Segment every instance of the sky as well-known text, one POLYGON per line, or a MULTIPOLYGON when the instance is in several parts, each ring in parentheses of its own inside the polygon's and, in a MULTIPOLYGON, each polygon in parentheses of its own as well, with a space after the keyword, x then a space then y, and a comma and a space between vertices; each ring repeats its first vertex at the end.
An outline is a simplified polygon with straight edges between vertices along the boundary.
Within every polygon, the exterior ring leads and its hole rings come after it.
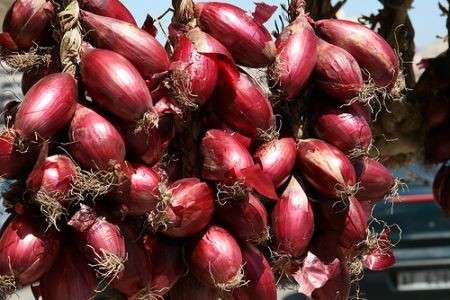
MULTIPOLYGON (((440 16, 440 11, 438 8, 438 0, 415 0, 410 14, 416 33, 416 46, 420 49, 436 41, 436 36, 446 36, 445 22, 445 18, 440 16)), ((142 24, 147 14, 156 17, 162 14, 171 4, 171 0, 121 0, 128 7, 135 17, 140 25, 142 24)), ((368 15, 376 12, 381 6, 377 0, 349 0, 344 7, 343 15, 347 18, 356 18, 362 15, 368 15)), ((252 0, 215 0, 231 3, 249 11, 253 11, 254 5, 252 0)), ((259 2, 263 1, 269 4, 279 5, 288 1, 282 0, 255 0, 259 2)), ((167 27, 168 22, 170 22, 170 15, 167 15, 162 23, 167 27)), ((269 21, 267 25, 271 30, 273 26, 273 22, 269 21)))

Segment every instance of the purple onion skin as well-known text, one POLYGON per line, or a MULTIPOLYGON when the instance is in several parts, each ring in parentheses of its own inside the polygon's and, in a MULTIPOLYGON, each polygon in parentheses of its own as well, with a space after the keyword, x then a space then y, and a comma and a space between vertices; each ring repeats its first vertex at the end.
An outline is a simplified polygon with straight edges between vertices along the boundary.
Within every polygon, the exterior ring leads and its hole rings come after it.
POLYGON ((42 139, 49 139, 69 123, 74 114, 76 108, 77 94, 78 93, 76 81, 72 76, 66 73, 57 73, 46 76, 39 81, 28 91, 19 107, 15 118, 14 127, 20 134, 23 139, 32 140, 37 138, 42 139))
POLYGON ((277 289, 275 279, 270 264, 261 252, 254 246, 248 243, 247 243, 241 248, 244 264, 244 270, 245 278, 250 281, 248 284, 233 291, 233 296, 235 300, 251 300, 255 299, 264 300, 277 300, 277 289))
POLYGON ((382 200, 389 194, 395 183, 394 178, 389 170, 378 161, 370 158, 365 157, 355 162, 354 165, 360 187, 360 189, 355 196, 359 201, 377 201, 382 200))
POLYGON ((99 15, 116 19, 124 21, 137 26, 137 24, 134 18, 128 9, 118 0, 79 0, 81 8, 85 10, 99 15))
POLYGON ((40 45, 45 44, 49 41, 51 36, 50 25, 52 19, 55 13, 55 9, 51 1, 43 0, 16 0, 12 5, 6 14, 3 25, 3 29, 4 33, 8 33, 14 41, 17 47, 23 49, 31 48, 37 44, 40 45))
POLYGON ((344 49, 328 43, 323 40, 319 39, 317 51, 318 53, 318 57, 314 72, 314 80, 320 89, 330 96, 344 103, 346 103, 356 97, 362 89, 364 83, 361 70, 358 63, 352 55, 344 49))
POLYGON ((17 287, 23 287, 36 281, 49 271, 59 254, 60 244, 59 238, 56 232, 51 228, 46 231, 45 225, 38 222, 25 215, 11 217, 3 227, 0 239, 0 276, 7 276, 14 275, 17 287))
POLYGON ((230 51, 237 63, 246 66, 255 68, 268 66, 274 59, 276 50, 269 31, 261 24, 257 22, 243 10, 231 4, 215 2, 206 2, 195 4, 195 11, 200 23, 201 28, 220 42, 230 51))
POLYGON ((328 42, 334 45, 342 48, 349 52, 356 60, 361 68, 368 71, 371 78, 377 86, 391 88, 396 81, 399 73, 399 61, 395 52, 392 48, 381 36, 370 29, 358 23, 350 21, 326 19, 315 22, 315 29, 319 36, 328 42))
POLYGON ((169 70, 169 58, 164 48, 152 35, 130 23, 115 19, 98 15, 85 11, 81 11, 81 21, 88 33, 89 38, 93 41, 94 45, 100 48, 111 50, 123 56, 131 62, 141 74, 144 79, 151 79, 154 74, 165 72, 169 70))
POLYGON ((355 186, 356 182, 356 176, 355 171, 350 161, 343 152, 334 146, 318 139, 307 139, 298 141, 297 158, 297 165, 305 178, 322 196, 333 199, 341 198, 337 188, 343 189, 355 186))
POLYGON ((311 26, 305 16, 299 16, 295 21, 285 28, 276 41, 277 53, 274 65, 271 67, 273 70, 272 79, 276 85, 282 97, 287 100, 291 100, 298 96, 307 83, 314 69, 317 59, 317 38, 311 26))
POLYGON ((219 299, 219 294, 215 288, 205 285, 198 281, 195 277, 191 275, 187 275, 179 280, 175 286, 170 290, 170 300, 191 300, 195 299, 208 300, 215 300, 219 299))
POLYGON ((314 131, 319 139, 323 140, 337 147, 346 154, 350 154, 358 150, 367 150, 370 148, 372 141, 372 132, 370 127, 364 116, 360 114, 351 107, 334 108, 330 107, 326 108, 321 107, 316 114, 313 126, 314 131))
POLYGON ((153 105, 150 93, 144 80, 137 70, 126 58, 119 54, 109 50, 98 49, 88 50, 82 57, 80 67, 81 76, 89 95, 93 98, 94 103, 98 104, 101 108, 113 114, 124 121, 133 122, 140 120, 146 112, 153 112, 153 105))
POLYGON ((299 257, 304 254, 307 250, 314 232, 314 214, 312 206, 298 181, 292 177, 280 200, 276 204, 272 214, 272 229, 275 239, 277 252, 286 253, 295 257, 299 257))
POLYGON ((33 163, 37 156, 36 150, 31 146, 25 154, 16 147, 16 141, 19 137, 18 133, 13 130, 8 130, 0 133, 0 174, 2 178, 10 179, 14 179, 24 175, 30 171, 33 167, 33 163))

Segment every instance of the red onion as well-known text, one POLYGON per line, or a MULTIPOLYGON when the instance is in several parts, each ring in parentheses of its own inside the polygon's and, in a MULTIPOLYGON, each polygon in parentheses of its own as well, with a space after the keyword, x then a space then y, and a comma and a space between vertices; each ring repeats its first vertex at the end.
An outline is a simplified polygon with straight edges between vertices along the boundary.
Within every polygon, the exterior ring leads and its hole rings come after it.
POLYGON ((248 284, 233 291, 233 296, 235 300, 251 300, 255 299, 264 300, 277 300, 277 288, 273 272, 269 263, 261 252, 254 246, 248 243, 241 248, 244 264, 244 269, 245 279, 249 281, 248 284))
POLYGON ((81 7, 85 10, 99 15, 116 19, 124 21, 137 26, 135 19, 127 8, 118 0, 79 0, 81 7))
POLYGON ((276 41, 277 53, 275 61, 271 67, 269 77, 274 83, 274 88, 281 97, 291 100, 298 96, 307 83, 313 71, 316 64, 317 56, 317 38, 303 11, 290 25, 283 29, 276 41))
POLYGON ((135 67, 125 58, 119 54, 108 50, 95 49, 87 51, 82 57, 80 69, 82 79, 90 96, 94 99, 94 102, 98 104, 104 109, 112 113, 121 119, 125 121, 142 123, 141 126, 148 125, 147 122, 153 122, 156 117, 153 107, 152 100, 150 93, 145 82, 135 67))
POLYGON ((396 181, 388 169, 375 159, 364 157, 354 163, 356 173, 360 187, 355 197, 360 201, 378 201, 388 197, 394 197, 397 193, 396 189, 398 188, 396 181))
POLYGON ((155 212, 150 214, 149 218, 152 226, 157 228, 162 225, 164 227, 163 234, 173 237, 187 237, 198 233, 208 225, 212 217, 214 210, 214 195, 212 189, 205 183, 196 178, 186 178, 177 181, 169 186, 167 192, 162 192, 160 201, 155 212))
POLYGON ((181 37, 175 47, 172 57, 172 62, 170 79, 170 83, 174 99, 179 103, 189 108, 195 108, 199 105, 203 105, 211 96, 213 92, 217 82, 219 70, 214 55, 199 52, 205 47, 199 44, 203 43, 209 43, 208 39, 214 39, 205 33, 199 32, 200 33, 187 34, 181 37))
POLYGON ((109 170, 115 166, 123 163, 125 156, 125 146, 121 136, 111 123, 101 116, 89 108, 78 105, 75 115, 71 122, 69 130, 70 152, 84 168, 90 169, 109 170))
POLYGON ((74 78, 70 75, 66 73, 57 73, 46 76, 39 81, 28 91, 18 109, 15 119, 14 127, 20 134, 23 139, 30 140, 38 138, 46 140, 53 136, 65 126, 72 118, 76 108, 77 94, 77 84, 74 78))
POLYGON ((278 188, 287 181, 295 165, 296 153, 296 144, 293 138, 282 138, 284 139, 274 140, 263 144, 256 152, 254 156, 256 161, 260 162, 264 172, 266 174, 271 178, 274 185, 278 188))
POLYGON ((3 25, 3 31, 2 35, 9 35, 16 45, 10 50, 15 50, 18 48, 26 49, 46 42, 50 40, 50 24, 55 12, 54 6, 51 1, 43 0, 16 0, 12 5, 6 14, 3 25))
POLYGON ((246 75, 238 71, 235 66, 226 62, 220 62, 219 65, 221 73, 215 93, 213 96, 215 112, 221 117, 223 121, 233 129, 244 135, 251 137, 262 137, 272 129, 274 117, 271 104, 263 91, 246 75))
POLYGON ((368 152, 372 143, 372 131, 364 116, 360 114, 351 107, 343 107, 339 108, 329 107, 318 107, 312 126, 318 138, 327 142, 335 146, 345 153, 353 157, 359 156, 368 152))
POLYGON ((321 194, 326 197, 333 198, 340 198, 356 193, 356 176, 354 168, 348 158, 337 148, 323 141, 315 139, 307 139, 298 141, 297 162, 298 166, 303 175, 312 186, 321 194))
POLYGON ((267 241, 270 237, 268 223, 269 223, 268 214, 264 206, 258 198, 251 194, 249 194, 248 199, 240 202, 229 202, 223 205, 218 205, 217 210, 217 216, 221 223, 233 233, 236 238, 245 241, 253 242, 258 244, 267 241))
POLYGON ((158 199, 159 190, 158 189, 160 182, 160 175, 152 168, 147 167, 143 165, 136 165, 130 178, 130 188, 127 194, 126 192, 127 197, 117 197, 122 206, 123 213, 126 215, 137 216, 141 216, 155 209, 158 199))
POLYGON ((350 108, 354 111, 355 111, 358 116, 362 116, 370 125, 372 121, 371 111, 369 107, 360 102, 356 102, 352 104, 351 103, 350 108))
POLYGON ((178 281, 176 285, 170 290, 170 300, 191 300, 195 299, 208 300, 215 300, 219 299, 219 293, 213 288, 205 285, 201 283, 191 275, 188 275, 178 281))
POLYGON ((450 159, 450 126, 445 125, 429 132, 426 142, 425 151, 425 155, 427 159, 431 162, 444 162, 450 159))
POLYGON ((280 200, 276 204, 272 214, 272 230, 276 241, 275 244, 276 246, 275 251, 281 254, 286 254, 295 257, 299 257, 305 253, 308 247, 314 232, 314 215, 312 206, 298 181, 292 177, 280 200))
POLYGON ((328 43, 321 39, 319 39, 318 46, 318 58, 314 73, 314 78, 316 83, 320 89, 330 96, 343 102, 346 103, 358 96, 359 93, 362 89, 364 84, 361 70, 356 60, 350 53, 343 49, 328 43))
POLYGON ((329 299, 338 300, 345 300, 349 299, 350 294, 351 290, 351 282, 350 275, 341 261, 339 264, 339 269, 333 275, 335 276, 328 276, 330 277, 323 286, 315 290, 312 294, 312 299, 317 300, 331 300, 329 299))
POLYGON ((367 254, 363 258, 363 262, 365 267, 373 271, 381 271, 387 269, 391 267, 396 263, 396 259, 392 250, 392 245, 390 239, 390 231, 389 227, 385 227, 381 232, 378 237, 374 246, 369 249, 367 254))
POLYGON ((78 244, 80 248, 85 254, 87 258, 92 264, 100 278, 107 283, 120 276, 124 269, 124 264, 127 259, 127 255, 125 247, 125 240, 118 226, 108 222, 105 218, 97 216, 95 211, 87 206, 82 204, 80 209, 71 219, 68 223, 77 233, 78 244))
POLYGON ((217 226, 211 226, 195 245, 189 258, 190 269, 197 279, 206 284, 222 290, 228 291, 237 287, 241 284, 243 277, 242 263, 243 264, 241 251, 237 242, 225 229, 217 226))
POLYGON ((251 18, 245 11, 231 4, 214 2, 207 2, 205 3, 197 3, 195 6, 195 11, 202 29, 211 35, 220 42, 228 49, 239 64, 251 67, 264 67, 268 65, 273 61, 275 53, 275 47, 270 34, 262 24, 269 19, 276 9, 276 7, 262 4, 257 4, 257 9, 251 18))
POLYGON ((73 245, 68 245, 62 250, 60 255, 49 272, 48 272, 39 280, 39 286, 32 286, 33 293, 36 299, 55 300, 66 299, 70 295, 70 300, 82 300, 91 299, 96 295, 97 283, 94 271, 88 266, 88 263, 76 249, 73 245))
POLYGON ((436 175, 433 185, 433 192, 435 201, 441 206, 445 213, 450 213, 450 167, 444 163, 436 175))
POLYGON ((365 26, 355 22, 343 20, 326 19, 315 22, 315 28, 317 33, 328 42, 334 45, 342 48, 349 52, 356 60, 361 68, 368 71, 370 77, 377 86, 391 88, 396 81, 399 73, 399 61, 397 55, 388 43, 378 34, 365 26))
POLYGON ((34 199, 40 207, 41 211, 50 223, 56 226, 56 222, 64 215, 72 202, 71 195, 72 189, 77 176, 78 171, 77 168, 71 159, 65 155, 55 155, 46 158, 44 162, 35 168, 31 174, 27 177, 27 188, 35 193, 34 199))
POLYGON ((161 297, 167 294, 176 283, 186 272, 186 267, 185 265, 181 246, 174 241, 167 241, 160 238, 148 238, 145 242, 145 246, 152 262, 152 273, 151 288, 153 293, 161 297))
POLYGON ((0 175, 2 178, 11 179, 17 178, 25 174, 32 168, 33 162, 36 157, 36 149, 33 147, 29 147, 27 151, 23 151, 18 144, 20 140, 19 134, 14 130, 6 130, 0 133, 0 175))
POLYGON ((320 203, 319 231, 325 233, 333 235, 340 245, 342 247, 346 249, 354 249, 360 245, 366 238, 368 225, 368 218, 363 208, 358 200, 354 197, 350 197, 348 204, 340 202, 340 203, 320 203))
POLYGON ((22 93, 25 95, 32 87, 35 84, 42 78, 51 74, 58 73, 62 68, 59 59, 57 51, 53 51, 51 55, 51 59, 49 63, 50 64, 46 64, 35 66, 31 69, 26 70, 23 74, 21 83, 22 93))
POLYGON ((23 215, 11 217, 3 227, 0 239, 0 295, 3 299, 10 293, 14 292, 15 288, 23 287, 36 281, 51 268, 57 257, 59 252, 60 243, 56 232, 50 228, 46 230, 46 226, 27 216, 23 215))
POLYGON ((90 38, 97 47, 111 50, 123 56, 131 62, 141 74, 144 79, 151 79, 154 75, 162 72, 166 72, 169 68, 169 58, 164 48, 152 35, 130 23, 107 17, 101 16, 84 11, 81 11, 81 21, 90 38))

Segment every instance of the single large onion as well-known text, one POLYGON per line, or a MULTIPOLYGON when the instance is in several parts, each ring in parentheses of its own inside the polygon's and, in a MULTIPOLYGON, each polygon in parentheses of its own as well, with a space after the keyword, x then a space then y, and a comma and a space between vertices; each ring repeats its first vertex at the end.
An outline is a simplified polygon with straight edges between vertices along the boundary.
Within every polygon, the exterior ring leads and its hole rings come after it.
POLYGON ((314 139, 307 139, 298 141, 297 163, 302 173, 309 183, 323 196, 335 199, 345 197, 356 193, 356 176, 355 171, 349 159, 338 149, 334 146, 320 140, 314 139))
POLYGON ((137 122, 148 127, 148 122, 155 122, 156 115, 153 109, 152 99, 150 93, 144 80, 137 70, 126 58, 119 54, 109 50, 97 49, 87 51, 82 57, 80 67, 81 76, 84 83, 89 94, 99 106, 115 115, 122 120, 132 122, 137 122))
POLYGON ((112 124, 104 118, 89 108, 78 105, 74 118, 73 118, 69 128, 70 152, 83 167, 89 169, 109 170, 118 165, 123 163, 125 156, 125 147, 124 142, 120 134, 112 124))
POLYGON ((69 294, 71 300, 82 300, 91 299, 96 296, 97 282, 95 272, 89 267, 88 263, 76 249, 73 245, 68 245, 60 251, 62 252, 51 269, 39 280, 39 286, 32 286, 33 293, 36 299, 53 300, 67 299, 69 294))
POLYGON ((327 19, 315 22, 315 28, 317 33, 328 42, 334 45, 342 48, 349 52, 356 60, 361 68, 367 71, 369 76, 377 86, 391 88, 396 81, 399 73, 399 61, 395 52, 389 44, 378 34, 365 26, 355 22, 344 20, 339 20, 327 19))
POLYGON ((277 300, 277 289, 275 279, 270 264, 261 252, 254 246, 248 243, 247 243, 241 248, 244 264, 244 269, 245 279, 249 281, 248 284, 233 291, 233 296, 235 300, 252 300, 256 299, 263 300, 277 300))
POLYGON ((275 47, 270 34, 262 24, 270 18, 276 8, 259 4, 252 18, 245 11, 233 5, 227 3, 211 2, 205 3, 197 3, 195 6, 195 13, 199 20, 200 25, 203 30, 211 35, 225 46, 231 53, 238 63, 250 67, 264 67, 270 64, 274 60, 275 52, 275 47), (259 13, 264 11, 264 17, 259 13))
POLYGON ((435 200, 448 215, 450 212, 450 166, 443 164, 443 165, 438 172, 434 180, 433 187, 433 193, 435 200))
POLYGON ((9 34, 9 38, 13 40, 16 45, 10 50, 17 50, 13 48, 17 48, 27 49, 37 44, 41 45, 50 40, 50 24, 55 13, 55 9, 53 3, 47 0, 16 0, 12 5, 6 14, 3 25, 3 29, 4 33, 1 33, 2 37, 9 34))
POLYGON ((170 300, 190 300, 194 299, 209 300, 215 300, 219 299, 219 294, 215 288, 205 285, 199 282, 195 277, 191 275, 187 275, 187 276, 179 280, 175 286, 170 290, 170 300))
POLYGON ((314 73, 314 79, 319 88, 327 94, 332 97, 346 103, 356 97, 362 89, 364 84, 361 70, 356 60, 350 53, 343 49, 328 43, 323 40, 319 39, 318 46, 318 58, 314 73))
POLYGON ((240 202, 230 202, 217 206, 217 216, 221 223, 233 233, 235 237, 241 240, 251 242, 258 244, 266 241, 270 238, 268 223, 269 223, 268 214, 264 206, 259 199, 252 194, 249 194, 248 199, 240 202))
POLYGON ((136 21, 128 9, 118 0, 79 0, 81 7, 85 10, 102 16, 109 17, 127 22, 134 25, 137 25, 136 21))
POLYGON ((375 159, 364 157, 354 163, 355 170, 360 187, 355 197, 360 201, 378 201, 396 193, 396 181, 388 169, 375 159))
POLYGON ((195 245, 188 259, 191 271, 195 277, 205 284, 223 290, 230 290, 240 285, 243 278, 242 263, 243 265, 242 254, 240 248, 237 242, 225 229, 217 226, 211 226, 203 235, 199 241, 195 245))
POLYGON ((22 138, 27 140, 38 139, 49 139, 65 126, 66 126, 73 116, 76 108, 77 94, 77 84, 74 78, 70 75, 66 73, 57 73, 46 76, 39 81, 28 91, 19 107, 15 118, 14 127, 20 134, 22 138))
POLYGON ((169 68, 169 58, 164 48, 152 35, 130 23, 107 17, 101 16, 91 13, 85 11, 81 11, 81 21, 94 45, 100 48, 111 50, 123 56, 131 62, 141 74, 144 79, 151 80, 155 74, 166 72, 169 68))
POLYGON ((26 174, 33 166, 33 162, 37 156, 35 147, 29 147, 28 151, 24 152, 18 146, 18 142, 20 139, 19 134, 14 130, 6 130, 0 133, 0 177, 8 179, 13 179, 17 178, 22 175, 26 174))
POLYGON ((292 177, 280 200, 276 204, 272 214, 272 229, 275 239, 275 251, 280 254, 287 254, 293 257, 299 257, 305 253, 308 247, 314 232, 314 215, 312 206, 298 181, 292 177))
POLYGON ((276 41, 277 53, 274 64, 270 68, 269 78, 275 83, 273 88, 280 97, 290 100, 298 96, 307 83, 314 69, 317 59, 317 38, 302 8, 302 12, 297 17, 289 26, 285 27, 279 36, 276 41))
POLYGON ((313 124, 313 128, 318 138, 327 142, 335 146, 345 153, 354 157, 362 154, 366 154, 371 146, 372 142, 372 132, 370 127, 364 116, 360 114, 350 106, 338 108, 328 107, 325 108, 321 106, 316 112, 313 124))
POLYGON ((444 125, 433 130, 429 132, 426 142, 425 151, 426 158, 431 162, 444 162, 450 159, 450 126, 444 125))
POLYGON ((279 187, 287 181, 294 167, 296 158, 296 144, 293 138, 285 138, 281 139, 277 139, 266 143, 259 147, 254 155, 256 159, 262 166, 263 172, 269 176, 276 187, 279 187))
POLYGON ((127 258, 127 255, 124 238, 118 226, 109 222, 105 218, 97 216, 94 210, 82 204, 80 209, 71 219, 68 223, 74 230, 77 236, 78 245, 92 264, 96 271, 98 276, 106 283, 118 277, 124 269, 124 264, 127 258))
POLYGON ((60 244, 57 234, 53 229, 46 230, 46 226, 28 216, 23 215, 12 217, 7 221, 2 229, 0 240, 0 296, 5 299, 8 294, 15 292, 15 288, 23 287, 36 281, 50 269, 58 256, 60 244))
POLYGON ((238 132, 250 137, 263 137, 272 129, 274 117, 271 104, 262 89, 246 75, 238 71, 235 66, 227 62, 219 62, 220 72, 220 79, 215 92, 213 96, 215 112, 220 116, 225 123, 238 132))

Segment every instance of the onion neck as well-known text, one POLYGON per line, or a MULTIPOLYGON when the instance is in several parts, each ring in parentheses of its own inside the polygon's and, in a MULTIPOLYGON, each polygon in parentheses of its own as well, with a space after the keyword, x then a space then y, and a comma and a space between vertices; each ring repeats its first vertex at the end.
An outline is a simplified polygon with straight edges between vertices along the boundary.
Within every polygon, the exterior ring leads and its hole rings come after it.
POLYGON ((172 4, 174 9, 174 15, 172 19, 172 22, 176 24, 184 25, 189 29, 195 28, 197 26, 195 16, 195 8, 194 10, 195 5, 193 1, 191 0, 172 0, 172 4))
POLYGON ((291 0, 288 11, 289 17, 289 18, 291 21, 291 22, 298 18, 297 17, 305 15, 305 7, 306 5, 305 0, 291 0))

